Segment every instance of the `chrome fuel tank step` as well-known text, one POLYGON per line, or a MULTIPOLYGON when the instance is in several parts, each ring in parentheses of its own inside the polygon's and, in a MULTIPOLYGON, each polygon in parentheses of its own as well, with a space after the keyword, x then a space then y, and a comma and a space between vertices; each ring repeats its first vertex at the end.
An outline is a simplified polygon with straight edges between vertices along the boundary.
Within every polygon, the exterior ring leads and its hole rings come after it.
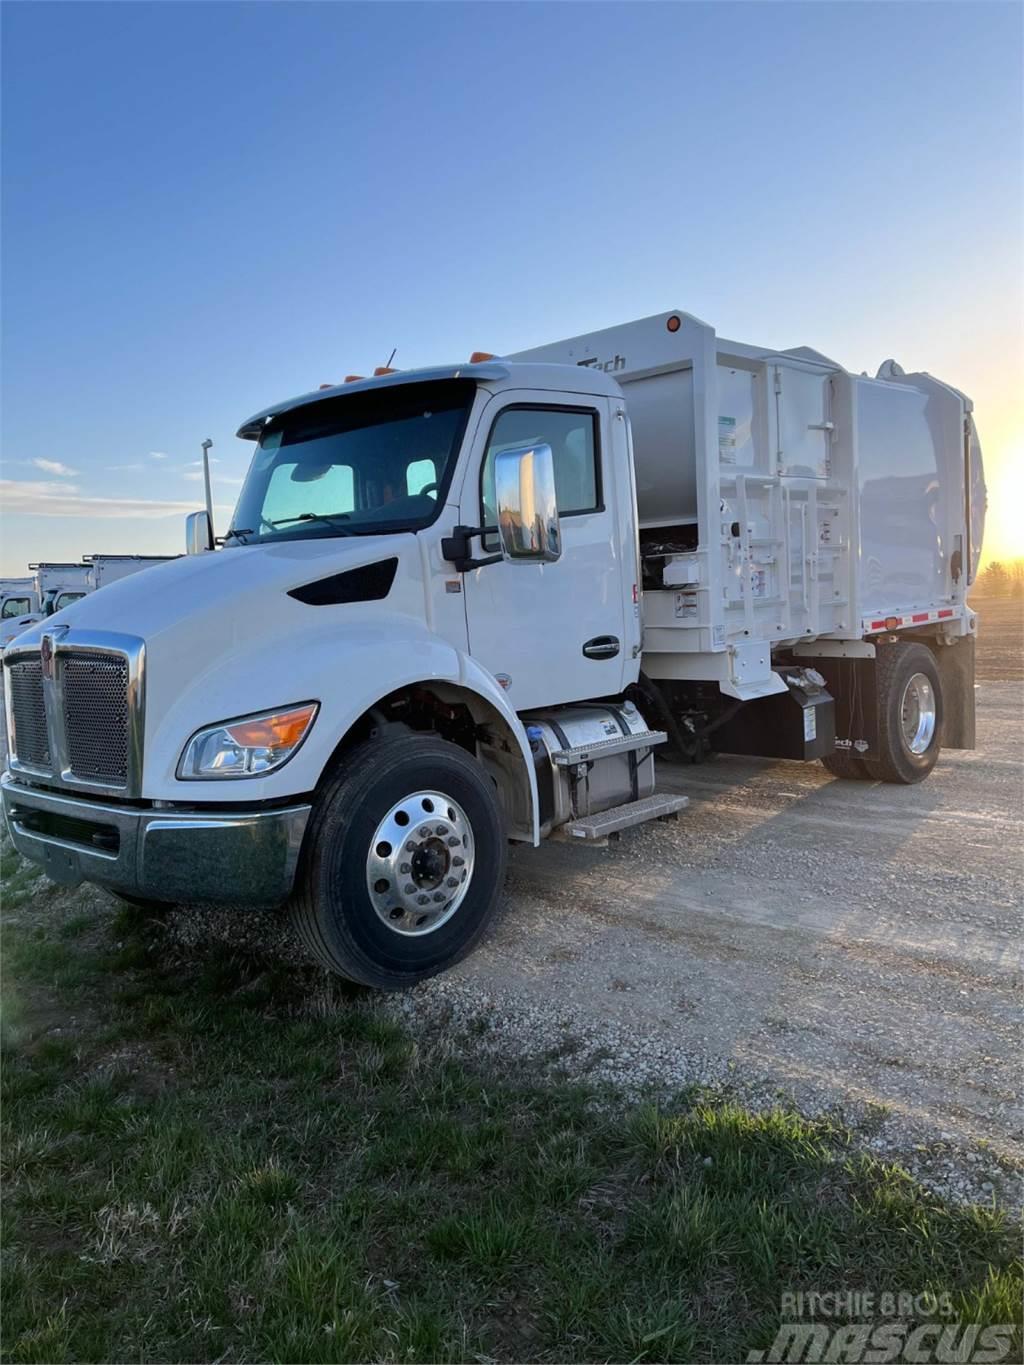
POLYGON ((669 794, 654 794, 639 801, 629 803, 569 822, 561 832, 568 838, 594 842, 605 839, 612 835, 655 819, 673 817, 688 804, 688 797, 669 794))

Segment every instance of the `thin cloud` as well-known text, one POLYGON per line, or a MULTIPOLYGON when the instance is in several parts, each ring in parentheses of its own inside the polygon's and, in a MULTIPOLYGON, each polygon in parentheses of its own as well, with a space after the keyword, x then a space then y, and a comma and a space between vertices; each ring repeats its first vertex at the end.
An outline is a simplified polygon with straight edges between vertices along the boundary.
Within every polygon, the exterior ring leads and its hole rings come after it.
POLYGON ((167 454, 165 452, 155 451, 149 451, 149 458, 156 460, 164 460, 168 458, 167 454))
MULTIPOLYGON (((213 483, 242 485, 243 480, 241 477, 237 477, 218 474, 213 474, 211 477, 213 483)), ((185 480, 195 482, 200 482, 204 480, 204 475, 202 471, 184 472, 183 476, 185 480)))
POLYGON ((128 463, 109 466, 104 467, 109 472, 125 471, 141 471, 147 467, 140 463, 128 463))
POLYGON ((44 472, 59 477, 74 477, 78 471, 73 470, 62 462, 43 458, 35 458, 31 462, 35 467, 44 472))
MULTIPOLYGON (((201 459, 189 462, 183 468, 189 468, 202 467, 203 463, 201 459)), ((218 457, 209 457, 209 463, 212 465, 220 462, 218 457)))
POLYGON ((70 518, 153 519, 186 514, 195 510, 194 502, 90 497, 82 497, 76 485, 34 481, 20 481, 0 479, 0 498, 6 511, 20 514, 70 518))

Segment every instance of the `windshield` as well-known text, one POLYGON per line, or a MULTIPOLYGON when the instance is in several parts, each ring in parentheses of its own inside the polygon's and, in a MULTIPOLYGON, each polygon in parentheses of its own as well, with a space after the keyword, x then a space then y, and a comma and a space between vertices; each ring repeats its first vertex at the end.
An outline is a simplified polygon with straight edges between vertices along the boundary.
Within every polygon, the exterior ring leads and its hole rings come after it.
POLYGON ((241 493, 227 540, 229 544, 264 542, 272 540, 376 533, 420 529, 434 520, 452 473, 475 388, 473 381, 448 380, 354 393, 317 402, 273 420, 263 432, 241 493))

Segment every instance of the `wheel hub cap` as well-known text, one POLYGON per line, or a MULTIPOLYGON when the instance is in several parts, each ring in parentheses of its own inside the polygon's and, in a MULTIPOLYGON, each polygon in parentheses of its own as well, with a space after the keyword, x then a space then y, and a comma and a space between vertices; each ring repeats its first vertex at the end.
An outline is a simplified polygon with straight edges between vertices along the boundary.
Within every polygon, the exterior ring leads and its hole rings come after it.
POLYGON ((421 935, 436 930, 455 913, 468 891, 474 867, 474 847, 471 826, 462 808, 451 797, 436 791, 418 791, 396 803, 379 823, 370 844, 366 864, 367 889, 376 914, 389 929, 402 935, 421 935))
POLYGON ((917 755, 925 754, 931 744, 935 733, 937 714, 935 695, 930 681, 924 674, 916 673, 910 678, 905 686, 901 702, 901 726, 904 743, 911 753, 917 755))

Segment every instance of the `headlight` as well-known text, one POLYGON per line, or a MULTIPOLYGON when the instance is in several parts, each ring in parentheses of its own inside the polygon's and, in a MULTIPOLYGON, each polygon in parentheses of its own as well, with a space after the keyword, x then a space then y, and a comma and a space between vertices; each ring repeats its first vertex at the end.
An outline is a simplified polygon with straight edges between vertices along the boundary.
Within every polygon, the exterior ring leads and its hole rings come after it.
POLYGON ((318 709, 318 703, 311 702, 284 710, 251 715, 204 728, 193 735, 186 746, 179 764, 177 776, 185 780, 234 778, 260 776, 282 766, 297 750, 310 730, 318 709))

